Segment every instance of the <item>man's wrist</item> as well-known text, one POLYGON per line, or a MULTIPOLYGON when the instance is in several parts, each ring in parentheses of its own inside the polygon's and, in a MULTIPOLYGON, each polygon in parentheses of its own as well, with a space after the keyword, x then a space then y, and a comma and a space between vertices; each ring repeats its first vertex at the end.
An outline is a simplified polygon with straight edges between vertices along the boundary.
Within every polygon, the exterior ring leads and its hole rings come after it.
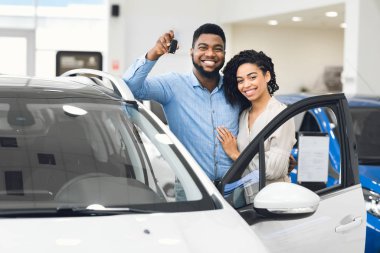
POLYGON ((152 50, 148 51, 145 57, 147 60, 154 61, 158 60, 160 56, 156 54, 155 54, 152 50))

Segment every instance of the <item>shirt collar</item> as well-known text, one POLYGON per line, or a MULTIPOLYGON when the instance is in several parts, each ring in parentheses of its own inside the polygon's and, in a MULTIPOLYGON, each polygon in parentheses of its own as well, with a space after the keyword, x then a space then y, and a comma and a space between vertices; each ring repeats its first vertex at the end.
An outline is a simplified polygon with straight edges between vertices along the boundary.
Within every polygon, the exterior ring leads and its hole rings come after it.
MULTIPOLYGON (((191 81, 193 82, 191 82, 193 87, 199 86, 200 88, 204 88, 200 83, 199 81, 193 72, 192 70, 190 75, 191 77, 191 81)), ((221 74, 219 80, 217 87, 219 89, 221 89, 223 85, 223 77, 221 74)))

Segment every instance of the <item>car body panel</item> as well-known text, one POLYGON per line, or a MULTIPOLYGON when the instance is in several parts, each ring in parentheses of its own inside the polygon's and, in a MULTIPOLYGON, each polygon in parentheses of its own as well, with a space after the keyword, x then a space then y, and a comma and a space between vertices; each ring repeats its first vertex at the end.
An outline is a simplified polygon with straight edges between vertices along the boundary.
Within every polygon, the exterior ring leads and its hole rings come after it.
POLYGON ((223 210, 179 213, 129 214, 103 217, 45 218, 0 219, 0 235, 2 239, 0 245, 0 252, 25 252, 38 250, 40 252, 149 252, 235 252, 247 252, 251 250, 258 252, 267 252, 256 236, 234 210, 230 209, 223 210))
POLYGON ((362 186, 370 190, 380 193, 380 181, 379 183, 380 175, 380 170, 379 166, 364 165, 360 165, 359 168, 359 172, 360 180, 362 184, 362 186))
POLYGON ((358 186, 354 186, 345 190, 329 195, 322 196, 318 209, 312 216, 304 218, 300 220, 285 220, 265 221, 252 225, 252 228, 267 246, 271 252, 305 252, 305 248, 309 253, 330 252, 363 252, 365 236, 364 235, 366 213, 364 208, 357 208, 357 204, 363 201, 361 188, 358 186), (355 217, 363 217, 362 225, 344 233, 336 233, 334 228, 347 223, 355 217), (352 202, 348 205, 347 200, 351 198, 352 202), (357 210, 350 212, 346 210, 357 210), (344 205, 344 211, 341 209, 344 205))
POLYGON ((377 217, 367 212, 367 220, 366 239, 366 245, 365 252, 367 253, 378 252, 377 249, 380 249, 380 242, 379 238, 380 230, 379 231, 380 225, 380 219, 377 217))

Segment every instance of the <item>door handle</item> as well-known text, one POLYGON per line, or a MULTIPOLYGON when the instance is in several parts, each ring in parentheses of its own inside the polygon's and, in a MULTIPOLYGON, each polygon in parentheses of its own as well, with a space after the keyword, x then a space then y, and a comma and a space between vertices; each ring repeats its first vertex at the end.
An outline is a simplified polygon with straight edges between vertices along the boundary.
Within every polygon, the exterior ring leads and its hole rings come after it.
POLYGON ((346 224, 338 226, 335 228, 335 232, 340 233, 344 232, 359 226, 362 222, 362 217, 355 217, 352 221, 346 224))

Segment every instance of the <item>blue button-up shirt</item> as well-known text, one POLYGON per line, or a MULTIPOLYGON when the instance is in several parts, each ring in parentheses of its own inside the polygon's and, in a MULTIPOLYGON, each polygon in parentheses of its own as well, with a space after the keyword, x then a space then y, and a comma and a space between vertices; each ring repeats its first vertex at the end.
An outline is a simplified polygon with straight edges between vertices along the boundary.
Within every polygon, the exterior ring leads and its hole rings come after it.
POLYGON ((185 74, 173 73, 169 73, 151 77, 147 77, 156 62, 147 60, 144 56, 135 62, 127 71, 123 77, 129 87, 136 98, 142 100, 154 100, 161 104, 163 107, 170 129, 188 150, 199 164, 211 180, 219 180, 225 174, 232 164, 232 160, 225 153, 217 137, 216 127, 221 126, 226 126, 236 137, 238 130, 238 121, 239 111, 238 107, 232 107, 226 100, 222 87, 222 79, 221 77, 217 87, 210 93, 208 89, 203 87, 192 72, 185 74))

